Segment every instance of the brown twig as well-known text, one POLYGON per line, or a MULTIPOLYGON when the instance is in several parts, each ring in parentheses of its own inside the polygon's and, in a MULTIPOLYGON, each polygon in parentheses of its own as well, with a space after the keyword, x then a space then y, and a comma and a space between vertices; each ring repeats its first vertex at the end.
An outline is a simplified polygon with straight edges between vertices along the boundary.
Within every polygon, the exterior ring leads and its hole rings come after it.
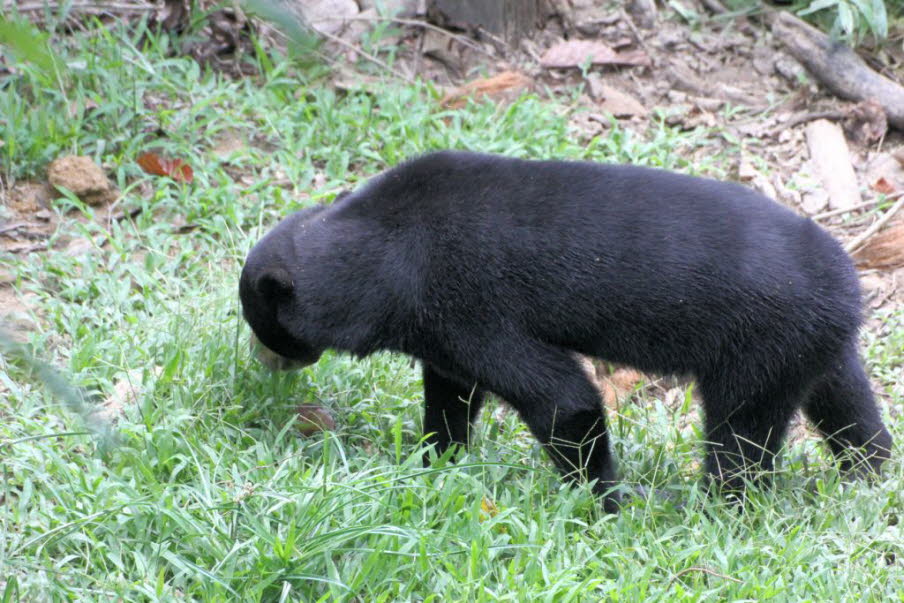
POLYGON ((17 254, 28 254, 37 251, 46 250, 49 248, 48 244, 45 242, 41 243, 32 245, 25 247, 19 248, 15 248, 8 250, 12 253, 17 254))
POLYGON ((694 566, 695 567, 689 567, 675 574, 669 582, 667 588, 682 576, 692 572, 700 572, 737 583, 742 583, 742 580, 723 574, 719 573, 707 568, 694 566))
MULTIPOLYGON (((830 210, 810 216, 810 219, 816 221, 866 208, 888 200, 890 199, 887 197, 884 199, 874 198, 874 199, 857 204, 850 207, 830 210)), ((895 198, 893 194, 891 198, 895 198)))
POLYGON ((653 55, 650 51, 644 39, 630 15, 629 16, 623 7, 620 11, 622 19, 628 26, 631 30, 637 42, 648 56, 652 65, 653 55))
POLYGON ((389 65, 377 57, 359 48, 353 44, 344 40, 340 37, 324 31, 318 31, 317 34, 325 37, 345 47, 386 70, 394 75, 410 84, 416 83, 415 79, 394 69, 389 65))
POLYGON ((776 135, 785 130, 790 129, 804 123, 821 119, 837 121, 846 118, 843 112, 835 110, 827 110, 823 111, 804 113, 793 116, 785 122, 779 124, 769 132, 770 137, 776 135))
POLYGON ((0 227, 0 234, 17 230, 23 227, 29 226, 29 223, 24 222, 16 223, 0 227))
POLYGON ((846 252, 851 253, 855 251, 869 238, 883 227, 904 205, 904 192, 900 192, 893 195, 886 196, 886 200, 897 197, 898 201, 881 217, 866 230, 853 240, 846 244, 844 248, 846 252))

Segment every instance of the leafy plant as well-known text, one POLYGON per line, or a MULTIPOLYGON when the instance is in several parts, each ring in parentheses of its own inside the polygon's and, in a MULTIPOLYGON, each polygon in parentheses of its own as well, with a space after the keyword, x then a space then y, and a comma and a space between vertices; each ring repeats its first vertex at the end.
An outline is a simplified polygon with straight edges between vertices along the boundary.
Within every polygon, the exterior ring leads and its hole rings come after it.
POLYGON ((878 40, 885 40, 888 35, 888 15, 884 0, 812 0, 806 7, 798 11, 798 15, 805 16, 823 12, 831 16, 832 22, 831 31, 833 35, 849 41, 856 45, 866 34, 871 34, 878 40))

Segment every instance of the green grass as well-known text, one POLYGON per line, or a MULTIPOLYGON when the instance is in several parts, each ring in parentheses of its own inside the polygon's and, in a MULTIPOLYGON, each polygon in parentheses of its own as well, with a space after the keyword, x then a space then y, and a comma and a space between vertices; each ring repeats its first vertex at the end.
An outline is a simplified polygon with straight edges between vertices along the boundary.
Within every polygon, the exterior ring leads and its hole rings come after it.
MULTIPOLYGON (((589 139, 569 127, 570 99, 552 102, 528 96, 503 109, 484 102, 456 111, 440 110, 430 87, 388 83, 372 93, 337 94, 315 76, 278 61, 263 77, 234 82, 202 72, 190 59, 166 58, 168 41, 155 39, 139 50, 136 34, 99 32, 54 44, 71 66, 63 79, 51 83, 27 66, 0 91, 0 154, 6 179, 37 178, 48 161, 62 153, 88 154, 106 166, 124 192, 121 208, 142 213, 107 230, 87 220, 93 210, 77 207, 61 224, 58 237, 108 236, 105 247, 77 257, 60 252, 0 258, 17 275, 16 288, 37 294, 35 347, 93 399, 102 400, 128 371, 145 389, 117 423, 115 440, 92 435, 90 418, 53 398, 22 365, 0 359, 0 498, 0 591, 6 600, 283 600, 416 601, 904 600, 904 537, 900 523, 904 500, 904 464, 894 461, 879 484, 840 484, 817 441, 798 442, 787 451, 773 491, 756 492, 744 513, 707 497, 698 484, 699 430, 682 428, 683 415, 646 396, 613 419, 612 432, 625 481, 668 489, 688 504, 680 510, 660 499, 636 502, 617 515, 606 515, 586 488, 565 488, 521 423, 491 405, 483 413, 474 449, 456 464, 421 467, 420 377, 406 358, 380 354, 364 361, 328 354, 316 365, 296 374, 272 376, 251 358, 236 296, 238 268, 250 245, 281 216, 315 198, 323 200, 411 154, 447 146, 527 156, 625 161, 718 174, 718 163, 687 165, 680 155, 706 142, 708 132, 678 133, 660 125, 635 133, 616 126, 608 137, 589 139), (152 143, 192 162, 197 180, 188 186, 142 175, 133 159, 152 143), (294 429, 293 406, 314 401, 331 408, 338 420, 337 431, 303 439, 294 429), (248 144, 226 159, 211 152, 215 139, 228 131, 248 144), (181 219, 197 228, 180 235, 172 225, 181 219), (815 477, 819 492, 809 495, 804 485, 815 477)), ((885 334, 865 336, 870 369, 897 417, 903 406, 904 310, 888 314, 885 334)))

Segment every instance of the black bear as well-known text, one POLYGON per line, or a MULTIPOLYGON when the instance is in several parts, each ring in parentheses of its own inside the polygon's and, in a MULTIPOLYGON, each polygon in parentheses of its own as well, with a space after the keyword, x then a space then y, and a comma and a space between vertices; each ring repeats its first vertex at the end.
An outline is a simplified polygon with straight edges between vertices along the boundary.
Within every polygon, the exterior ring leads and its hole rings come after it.
POLYGON ((423 155, 389 170, 327 207, 308 208, 284 219, 251 250, 240 277, 240 295, 245 319, 264 346, 298 366, 314 362, 327 347, 363 356, 379 350, 400 352, 422 360, 425 398, 425 429, 438 452, 465 440, 486 392, 493 392, 513 406, 565 475, 593 480, 608 509, 617 509, 616 476, 599 392, 581 367, 579 354, 632 366, 644 371, 695 377, 703 400, 707 452, 705 469, 719 483, 737 491, 756 472, 769 471, 792 415, 799 407, 824 435, 846 471, 877 471, 892 446, 856 350, 861 307, 857 276, 849 258, 837 242, 813 222, 742 186, 642 167, 559 161, 532 161, 466 152, 445 151, 423 155))

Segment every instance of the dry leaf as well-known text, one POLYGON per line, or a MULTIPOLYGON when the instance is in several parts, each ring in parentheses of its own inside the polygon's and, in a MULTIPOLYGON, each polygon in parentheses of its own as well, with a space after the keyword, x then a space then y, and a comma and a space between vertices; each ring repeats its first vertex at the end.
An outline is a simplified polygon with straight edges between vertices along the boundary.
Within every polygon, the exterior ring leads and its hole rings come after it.
POLYGON ((480 99, 489 98, 495 101, 506 101, 513 100, 530 87, 532 80, 522 73, 514 71, 505 71, 491 77, 476 79, 463 85, 446 94, 440 102, 441 106, 446 108, 457 109, 464 107, 468 98, 480 99))
POLYGON ((863 177, 870 187, 879 193, 890 194, 899 190, 904 190, 904 168, 893 153, 879 153, 870 159, 865 168, 863 177))
POLYGON ((854 255, 858 265, 863 268, 892 269, 904 267, 904 222, 900 221, 869 238, 861 248, 854 255))
POLYGON ((605 406, 611 409, 617 409, 619 402, 631 394, 635 388, 644 378, 643 373, 630 368, 618 368, 610 375, 600 379, 600 387, 605 406))
POLYGON ((589 60, 591 64, 598 65, 604 64, 619 65, 650 65, 650 59, 643 51, 638 50, 618 52, 608 45, 602 42, 590 40, 569 40, 554 45, 545 52, 540 59, 540 64, 547 68, 574 68, 582 66, 589 60))
POLYGON ((187 163, 180 159, 170 159, 161 157, 153 152, 145 152, 138 156, 136 161, 145 172, 153 175, 162 176, 167 176, 178 182, 192 183, 193 179, 193 170, 187 163))
POLYGON ((304 436, 310 436, 323 431, 333 431, 336 427, 336 423, 328 409, 319 405, 299 405, 296 409, 297 419, 298 417, 297 427, 298 431, 304 436))
POLYGON ((624 117, 643 116, 647 114, 646 108, 635 98, 626 92, 614 87, 606 85, 602 85, 599 91, 602 97, 602 101, 598 107, 604 112, 610 113, 616 117, 624 117))
POLYGON ((894 192, 895 188, 893 184, 888 181, 885 177, 881 177, 870 185, 872 188, 879 193, 888 195, 894 192))
POLYGON ((638 383, 642 381, 644 377, 642 373, 634 369, 628 368, 620 368, 615 370, 609 378, 610 382, 614 385, 620 396, 624 396, 632 392, 638 383))
POLYGON ((481 501, 481 513, 479 521, 484 521, 485 519, 494 517, 499 514, 498 508, 494 501, 485 497, 483 497, 481 501))

